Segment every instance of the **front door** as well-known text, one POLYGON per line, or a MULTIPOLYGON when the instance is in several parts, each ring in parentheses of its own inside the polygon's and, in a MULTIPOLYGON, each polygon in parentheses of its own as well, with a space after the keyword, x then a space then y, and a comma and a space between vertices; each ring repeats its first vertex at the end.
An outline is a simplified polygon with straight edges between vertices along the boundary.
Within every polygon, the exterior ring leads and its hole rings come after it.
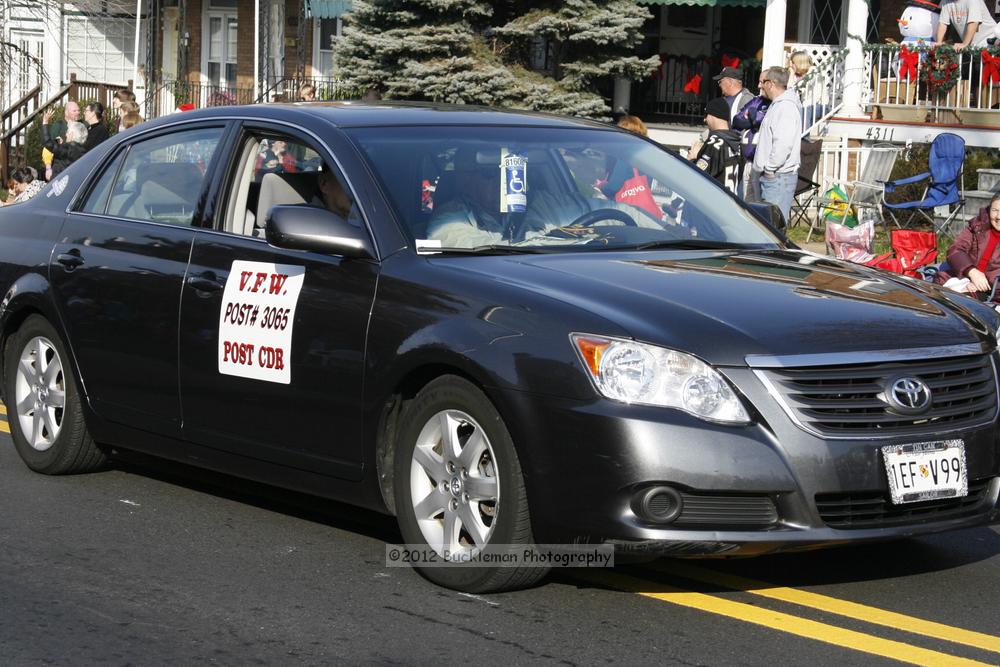
POLYGON ((95 412, 111 421, 172 436, 180 435, 180 414, 177 369, 177 331, 181 289, 200 211, 198 200, 212 168, 212 158, 226 128, 217 123, 170 130, 119 149, 79 208, 67 214, 60 241, 53 250, 50 274, 55 300, 76 355, 84 388, 95 412))
MULTIPOLYGON (((203 33, 206 37, 202 45, 204 75, 207 79, 208 88, 203 91, 198 107, 221 105, 221 100, 229 100, 229 95, 236 99, 237 73, 237 43, 240 38, 235 0, 209 0, 206 4, 206 12, 203 33)), ((249 100, 233 99, 228 103, 244 103, 249 100)), ((252 33, 243 39, 252 39, 252 33)))
POLYGON ((378 275, 378 263, 272 247, 261 237, 268 212, 275 205, 325 206, 361 226, 361 217, 339 174, 311 141, 265 128, 246 128, 230 170, 232 183, 220 204, 218 230, 199 232, 193 244, 188 282, 182 296, 180 377, 185 437, 200 444, 305 470, 356 480, 362 473, 363 379, 366 333, 378 275))

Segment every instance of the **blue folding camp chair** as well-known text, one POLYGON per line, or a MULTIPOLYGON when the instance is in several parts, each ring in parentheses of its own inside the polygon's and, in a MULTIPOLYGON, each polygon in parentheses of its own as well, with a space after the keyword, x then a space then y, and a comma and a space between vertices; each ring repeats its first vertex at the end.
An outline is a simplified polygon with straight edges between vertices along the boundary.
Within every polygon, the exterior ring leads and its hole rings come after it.
POLYGON ((921 200, 893 203, 887 202, 883 203, 898 226, 902 226, 895 212, 909 211, 908 225, 915 215, 921 215, 929 221, 936 232, 945 232, 964 205, 962 194, 961 182, 965 153, 965 141, 958 135, 951 133, 941 133, 932 141, 929 158, 929 171, 911 177, 885 183, 885 192, 890 193, 898 186, 920 182, 929 178, 930 181, 921 200), (935 222, 935 216, 926 212, 940 206, 948 206, 949 210, 946 218, 939 224, 935 222))

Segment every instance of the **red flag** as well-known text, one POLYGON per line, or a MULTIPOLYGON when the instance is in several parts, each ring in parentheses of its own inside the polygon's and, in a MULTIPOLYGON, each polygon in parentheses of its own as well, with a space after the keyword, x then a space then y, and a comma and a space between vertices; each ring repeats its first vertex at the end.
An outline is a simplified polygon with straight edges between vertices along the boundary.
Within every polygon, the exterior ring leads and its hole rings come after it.
POLYGON ((683 88, 683 92, 689 92, 698 95, 700 92, 701 78, 702 78, 700 74, 695 74, 689 77, 683 88))
POLYGON ((721 58, 721 63, 723 67, 731 67, 738 68, 741 62, 739 57, 734 56, 730 56, 727 54, 723 54, 721 58))

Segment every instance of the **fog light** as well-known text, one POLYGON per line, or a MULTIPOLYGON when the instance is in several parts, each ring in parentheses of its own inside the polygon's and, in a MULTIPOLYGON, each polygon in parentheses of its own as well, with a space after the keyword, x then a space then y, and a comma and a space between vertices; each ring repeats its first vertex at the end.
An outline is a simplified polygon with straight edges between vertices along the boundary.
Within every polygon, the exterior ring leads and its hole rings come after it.
POLYGON ((640 491, 633 499, 633 509, 640 518, 646 521, 656 523, 669 523, 675 520, 680 514, 683 508, 683 502, 679 492, 668 486, 657 486, 640 491))

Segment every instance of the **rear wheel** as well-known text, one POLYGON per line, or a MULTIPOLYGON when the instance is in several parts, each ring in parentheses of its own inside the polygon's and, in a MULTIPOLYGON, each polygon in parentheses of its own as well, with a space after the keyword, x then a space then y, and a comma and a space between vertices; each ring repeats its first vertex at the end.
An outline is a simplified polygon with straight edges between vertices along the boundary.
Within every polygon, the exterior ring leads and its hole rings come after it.
MULTIPOLYGON (((458 377, 444 376, 428 384, 416 397, 405 413, 394 465, 395 500, 400 530, 407 544, 431 551, 440 559, 462 564, 489 547, 504 545, 528 546, 533 543, 523 476, 513 443, 504 422, 488 398, 476 386, 458 377)), ((421 575, 443 586, 468 592, 487 592, 522 588, 532 585, 544 576, 548 568, 519 565, 515 567, 415 564, 421 575)))
POLYGON ((37 314, 28 318, 8 342, 5 350, 4 369, 4 387, 12 439, 20 456, 32 470, 46 474, 67 474, 93 471, 104 465, 106 458, 90 437, 84 422, 79 394, 68 363, 65 347, 55 330, 47 320, 37 314))

